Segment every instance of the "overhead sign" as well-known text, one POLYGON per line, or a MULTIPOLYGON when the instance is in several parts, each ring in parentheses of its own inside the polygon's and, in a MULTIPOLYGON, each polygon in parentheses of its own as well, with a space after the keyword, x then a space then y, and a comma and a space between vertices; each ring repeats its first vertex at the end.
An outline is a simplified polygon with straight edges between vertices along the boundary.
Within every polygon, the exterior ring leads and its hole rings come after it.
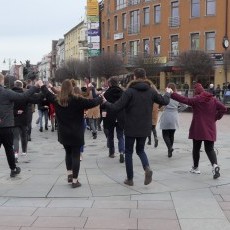
POLYGON ((99 5, 97 0, 87 0, 87 15, 90 16, 95 16, 99 15, 99 5))

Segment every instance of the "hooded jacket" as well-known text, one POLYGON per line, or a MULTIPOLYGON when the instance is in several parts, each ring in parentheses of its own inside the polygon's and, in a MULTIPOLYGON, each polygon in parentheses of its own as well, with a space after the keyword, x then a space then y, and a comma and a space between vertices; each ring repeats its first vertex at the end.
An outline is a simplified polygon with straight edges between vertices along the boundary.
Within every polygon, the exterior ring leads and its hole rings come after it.
MULTIPOLYGON (((112 126, 115 126, 116 121, 117 121, 121 129, 122 128, 123 130, 124 126, 124 110, 118 111, 120 112, 112 111, 108 110, 106 116, 106 117, 104 120, 104 125, 107 129, 108 128, 112 126)), ((104 94, 105 99, 109 102, 111 103, 115 103, 118 99, 119 100, 122 95, 123 91, 119 86, 111 86, 113 87, 109 87, 104 94)))
POLYGON ((151 87, 152 83, 146 79, 138 79, 132 81, 128 84, 127 89, 122 95, 120 99, 113 104, 108 102, 105 103, 105 106, 113 111, 121 111, 123 108, 125 112, 125 119, 124 130, 125 136, 132 137, 145 137, 149 136, 151 132, 152 122, 152 115, 153 103, 155 102, 160 105, 167 105, 169 102, 169 94, 167 93, 163 96, 151 87))
POLYGON ((193 116, 189 131, 189 139, 200 140, 216 141, 216 121, 222 118, 222 117, 227 110, 227 108, 220 102, 209 93, 201 90, 200 93, 191 98, 185 97, 176 93, 171 93, 171 98, 175 100, 188 105, 192 107, 193 111, 193 116))

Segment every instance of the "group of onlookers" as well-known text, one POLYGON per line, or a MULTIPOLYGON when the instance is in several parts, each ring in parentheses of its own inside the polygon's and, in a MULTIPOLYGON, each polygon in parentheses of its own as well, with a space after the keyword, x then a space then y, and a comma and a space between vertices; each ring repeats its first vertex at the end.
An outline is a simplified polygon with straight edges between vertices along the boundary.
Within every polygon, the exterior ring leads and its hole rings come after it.
POLYGON ((58 140, 63 146, 65 150, 65 160, 67 172, 67 179, 73 188, 81 186, 78 178, 80 167, 80 163, 84 146, 84 133, 87 126, 91 129, 93 138, 97 139, 97 131, 100 130, 102 121, 105 135, 107 139, 108 156, 114 158, 115 154, 114 135, 115 130, 118 141, 118 149, 120 156, 120 164, 125 162, 127 178, 123 182, 129 186, 134 186, 133 153, 135 144, 135 150, 140 159, 145 174, 144 179, 144 184, 147 185, 152 182, 152 172, 147 155, 145 151, 145 142, 151 144, 151 133, 153 133, 154 139, 154 147, 158 147, 158 139, 156 128, 158 117, 159 109, 161 109, 161 116, 159 120, 163 139, 167 147, 169 159, 173 156, 174 137, 176 129, 179 127, 178 112, 183 110, 189 106, 193 107, 193 116, 189 132, 189 138, 193 140, 193 146, 192 150, 193 158, 193 165, 190 172, 200 174, 199 166, 200 150, 202 142, 204 142, 205 150, 213 168, 213 179, 220 177, 220 167, 218 166, 216 154, 214 150, 214 143, 216 140, 216 121, 220 119, 226 111, 226 107, 215 97, 211 90, 215 86, 210 86, 209 92, 205 91, 201 84, 197 83, 194 86, 194 97, 183 96, 177 93, 176 85, 173 82, 168 84, 164 94, 159 93, 153 83, 147 79, 145 70, 137 67, 124 88, 120 86, 118 78, 112 76, 108 81, 108 88, 102 92, 101 89, 96 89, 95 83, 90 83, 80 89, 72 78, 64 80, 60 88, 56 88, 50 84, 44 84, 40 80, 36 82, 34 86, 29 85, 27 90, 23 90, 23 86, 20 81, 15 81, 15 89, 11 90, 4 88, 4 76, 0 74, 0 142, 5 148, 6 154, 11 171, 12 178, 20 172, 20 168, 16 167, 14 153, 15 149, 18 149, 18 135, 21 135, 23 154, 25 155, 27 151, 27 141, 30 137, 29 132, 23 132, 23 130, 28 130, 30 118, 23 122, 23 115, 25 115, 25 111, 32 113, 32 109, 27 109, 34 103, 38 103, 39 121, 39 131, 43 132, 43 115, 45 118, 45 129, 48 130, 48 116, 52 117, 52 132, 57 125, 58 140), (18 117, 22 119, 18 124, 18 117))

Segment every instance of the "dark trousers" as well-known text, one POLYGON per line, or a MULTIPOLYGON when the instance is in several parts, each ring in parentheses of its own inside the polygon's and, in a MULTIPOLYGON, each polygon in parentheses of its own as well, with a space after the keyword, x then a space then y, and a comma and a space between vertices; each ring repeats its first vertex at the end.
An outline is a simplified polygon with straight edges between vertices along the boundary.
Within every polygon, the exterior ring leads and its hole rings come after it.
POLYGON ((78 177, 79 172, 80 168, 80 146, 77 146, 63 145, 66 153, 65 159, 66 165, 67 170, 70 171, 72 170, 73 174, 73 178, 77 179, 78 177))
MULTIPOLYGON (((157 140, 159 138, 157 136, 156 125, 152 125, 152 130, 151 128, 154 138, 154 140, 157 140)), ((149 137, 148 135, 148 139, 151 143, 151 133, 149 137)))
POLYGON ((12 128, 0 128, 0 147, 2 143, 3 147, 4 146, 7 159, 8 163, 9 166, 11 170, 14 170, 16 167, 15 161, 15 157, 13 147, 13 132, 12 128))
MULTIPOLYGON (((205 151, 212 165, 215 164, 217 164, 217 159, 216 154, 214 150, 214 143, 213 141, 209 141, 205 140, 203 141, 204 143, 205 151)), ((194 166, 195 168, 199 166, 200 152, 201 147, 202 143, 202 141, 200 140, 194 140, 193 138, 193 149, 192 154, 193 152, 193 158, 194 166)))
POLYGON ((129 180, 133 179, 133 159, 132 159, 134 144, 136 140, 136 152, 140 159, 142 164, 143 169, 145 170, 149 165, 148 159, 146 154, 144 150, 145 145, 146 137, 129 137, 125 136, 125 161, 127 177, 129 180))
POLYGON ((115 153, 114 138, 114 130, 116 127, 116 131, 118 142, 118 149, 119 153, 124 153, 124 136, 123 129, 120 128, 118 123, 116 122, 115 124, 109 127, 108 128, 108 139, 109 153, 110 155, 115 153))
POLYGON ((27 126, 17 126, 13 128, 13 133, 14 137, 13 142, 14 147, 14 151, 18 153, 19 151, 19 140, 21 140, 21 144, 22 152, 25 153, 27 152, 28 134, 27 136, 27 126))
POLYGON ((33 112, 28 112, 27 117, 27 134, 29 138, 31 137, 32 125, 33 112))
POLYGON ((170 150, 173 148, 174 140, 174 135, 176 130, 174 129, 170 129, 166 130, 162 130, 162 135, 165 143, 169 151, 170 150))

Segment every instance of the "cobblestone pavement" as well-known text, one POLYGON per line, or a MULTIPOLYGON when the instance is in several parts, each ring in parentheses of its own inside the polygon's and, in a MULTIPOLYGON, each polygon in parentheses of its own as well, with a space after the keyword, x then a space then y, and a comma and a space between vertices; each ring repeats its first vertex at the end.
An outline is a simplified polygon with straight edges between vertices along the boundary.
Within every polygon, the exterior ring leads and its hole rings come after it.
MULTIPOLYGON (((213 181, 211 167, 204 150, 202 150, 200 164, 201 175, 194 175, 189 173, 192 163, 191 149, 192 141, 187 139, 189 126, 191 121, 191 113, 180 113, 180 129, 176 131, 173 157, 169 159, 167 155, 167 151, 161 133, 158 126, 159 145, 156 149, 151 145, 147 145, 146 149, 153 172, 153 181, 149 186, 144 186, 144 173, 137 155, 134 153, 134 187, 124 186, 123 181, 126 177, 124 164, 119 164, 119 155, 112 159, 108 157, 108 150, 103 132, 99 132, 96 140, 92 139, 90 131, 86 130, 86 146, 79 177, 82 187, 73 189, 68 185, 65 167, 63 147, 58 143, 56 130, 53 134, 50 129, 41 133, 34 123, 32 133, 32 142, 29 141, 28 156, 19 158, 19 165, 23 170, 17 178, 10 178, 4 150, 0 148, 0 230, 49 230, 53 229, 64 230, 92 229, 97 230, 107 229, 112 230, 120 229, 127 230, 195 230, 230 230, 230 142, 230 134, 229 130, 230 124, 230 115, 226 115, 223 119, 217 122, 218 132, 218 139, 215 145, 221 170, 221 177, 213 181)), ((37 118, 35 113, 34 122, 37 118)))

